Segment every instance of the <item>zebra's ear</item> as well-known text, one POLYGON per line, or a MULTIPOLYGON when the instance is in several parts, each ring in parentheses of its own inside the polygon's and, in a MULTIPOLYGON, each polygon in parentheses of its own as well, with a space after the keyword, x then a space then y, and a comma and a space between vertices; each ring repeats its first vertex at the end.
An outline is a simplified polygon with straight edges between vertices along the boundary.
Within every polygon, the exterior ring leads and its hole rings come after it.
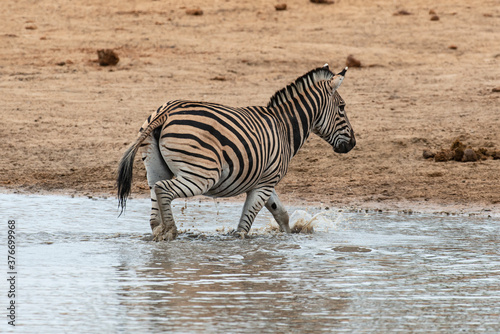
POLYGON ((336 75, 331 79, 330 80, 330 84, 332 91, 334 91, 338 89, 342 82, 345 76, 346 70, 347 72, 348 67, 347 67, 342 71, 336 75))
POLYGON ((325 63, 323 66, 324 69, 329 70, 329 66, 328 63, 325 63))

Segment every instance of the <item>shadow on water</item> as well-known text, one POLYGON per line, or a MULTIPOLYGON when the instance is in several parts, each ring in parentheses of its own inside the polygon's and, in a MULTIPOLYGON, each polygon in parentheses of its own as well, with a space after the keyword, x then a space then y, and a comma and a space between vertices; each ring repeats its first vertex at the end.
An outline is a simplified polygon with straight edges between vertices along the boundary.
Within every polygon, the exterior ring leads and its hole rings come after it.
MULTIPOLYGON (((314 234, 287 234, 277 233, 271 225, 272 217, 263 211, 254 225, 250 239, 238 239, 226 233, 236 226, 241 204, 178 202, 173 209, 181 234, 175 241, 158 243, 150 241, 148 200, 131 200, 125 215, 117 219, 116 201, 112 199, 71 198, 56 196, 0 195, 0 211, 16 221, 18 234, 19 308, 17 329, 24 333, 84 331, 120 332, 235 333, 316 332, 390 332, 394 331, 454 333, 459 332, 500 332, 500 254, 498 247, 500 224, 496 218, 462 217, 417 214, 411 215, 342 212, 308 208, 308 215, 297 208, 289 209, 305 219, 314 219, 314 234)), ((7 322, 0 324, 2 332, 7 322)))

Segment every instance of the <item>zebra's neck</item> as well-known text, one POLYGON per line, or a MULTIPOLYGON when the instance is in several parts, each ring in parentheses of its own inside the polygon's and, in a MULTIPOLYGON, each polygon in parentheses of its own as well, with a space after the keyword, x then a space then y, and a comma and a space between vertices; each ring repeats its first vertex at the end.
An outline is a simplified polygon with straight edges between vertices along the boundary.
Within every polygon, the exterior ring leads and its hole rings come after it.
POLYGON ((319 111, 323 105, 320 82, 331 79, 334 75, 328 68, 322 67, 311 71, 298 78, 292 83, 275 93, 271 98, 267 106, 268 108, 277 118, 282 120, 286 134, 284 134, 289 140, 291 157, 294 156, 305 142, 310 134, 312 129, 312 125, 316 118, 319 111))
POLYGON ((284 139, 288 144, 290 158, 294 156, 302 146, 308 138, 311 132, 313 122, 316 116, 314 110, 307 105, 304 105, 304 100, 297 97, 292 99, 286 103, 283 103, 274 107, 268 108, 269 112, 282 124, 281 128, 283 132, 282 135, 284 139))
POLYGON ((295 97, 306 94, 308 90, 309 90, 321 81, 330 80, 335 74, 325 67, 320 67, 309 72, 298 78, 293 82, 288 85, 282 89, 277 91, 271 98, 267 106, 268 108, 272 107, 276 107, 282 104, 286 103, 295 97))

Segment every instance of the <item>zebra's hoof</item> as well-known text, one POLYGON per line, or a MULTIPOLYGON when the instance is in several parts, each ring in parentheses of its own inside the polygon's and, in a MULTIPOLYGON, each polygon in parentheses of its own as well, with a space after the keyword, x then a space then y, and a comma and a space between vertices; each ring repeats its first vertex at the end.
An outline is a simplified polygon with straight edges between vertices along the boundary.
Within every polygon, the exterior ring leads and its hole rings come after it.
POLYGON ((248 235, 248 233, 244 231, 233 230, 230 234, 235 237, 241 239, 245 239, 248 235))
POLYGON ((161 222, 155 219, 151 219, 150 222, 150 226, 153 233, 154 233, 155 229, 161 225, 161 222))
POLYGON ((168 229, 170 230, 165 230, 164 226, 161 225, 156 227, 153 231, 153 241, 171 241, 175 239, 177 237, 178 233, 176 227, 168 229))
POLYGON ((279 229, 281 231, 279 232, 284 232, 288 234, 292 233, 291 232, 291 230, 288 224, 284 225, 281 225, 279 229))

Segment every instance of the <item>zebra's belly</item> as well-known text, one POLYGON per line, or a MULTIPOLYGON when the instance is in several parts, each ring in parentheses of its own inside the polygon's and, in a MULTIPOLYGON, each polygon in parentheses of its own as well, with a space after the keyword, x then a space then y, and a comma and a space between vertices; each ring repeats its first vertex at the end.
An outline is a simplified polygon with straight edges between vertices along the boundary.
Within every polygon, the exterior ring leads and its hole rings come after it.
POLYGON ((215 197, 231 197, 246 193, 259 185, 262 179, 262 172, 258 172, 242 173, 231 174, 228 169, 223 169, 221 176, 219 180, 209 191, 205 193, 206 196, 215 197))
POLYGON ((223 160, 221 164, 216 163, 215 161, 211 163, 207 161, 194 161, 184 154, 175 153, 171 151, 164 144, 161 149, 165 163, 175 176, 182 177, 189 180, 193 183, 197 183, 200 188, 209 180, 215 180, 215 182, 204 195, 212 197, 233 197, 247 192, 261 185, 263 179, 269 179, 264 170, 264 167, 258 164, 254 164, 251 169, 248 165, 241 166, 237 163, 235 163, 236 159, 231 162, 223 160))

